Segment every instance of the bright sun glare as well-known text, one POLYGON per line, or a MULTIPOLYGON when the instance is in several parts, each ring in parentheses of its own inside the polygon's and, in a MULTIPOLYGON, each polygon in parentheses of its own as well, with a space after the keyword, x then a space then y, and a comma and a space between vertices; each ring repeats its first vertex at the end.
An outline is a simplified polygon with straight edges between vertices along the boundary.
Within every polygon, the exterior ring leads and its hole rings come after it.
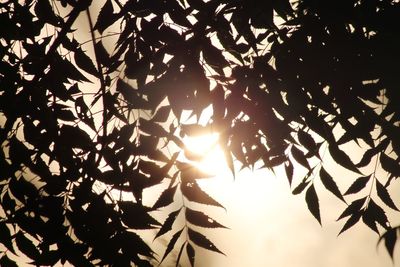
POLYGON ((211 175, 217 176, 227 173, 227 166, 222 149, 218 144, 219 134, 215 133, 211 134, 193 137, 185 137, 183 141, 189 153, 192 153, 199 156, 199 160, 192 160, 191 163, 201 170, 211 175))

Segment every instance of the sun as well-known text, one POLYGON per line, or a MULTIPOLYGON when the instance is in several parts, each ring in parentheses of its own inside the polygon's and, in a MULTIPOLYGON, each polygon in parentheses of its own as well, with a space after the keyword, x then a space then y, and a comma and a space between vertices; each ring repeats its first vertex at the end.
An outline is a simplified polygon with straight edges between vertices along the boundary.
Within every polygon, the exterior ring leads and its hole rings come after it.
POLYGON ((184 154, 186 159, 188 160, 196 167, 200 170, 206 173, 214 176, 218 176, 230 173, 226 163, 223 150, 218 143, 219 137, 219 133, 213 133, 194 137, 185 136, 187 137, 182 138, 186 148, 184 154))

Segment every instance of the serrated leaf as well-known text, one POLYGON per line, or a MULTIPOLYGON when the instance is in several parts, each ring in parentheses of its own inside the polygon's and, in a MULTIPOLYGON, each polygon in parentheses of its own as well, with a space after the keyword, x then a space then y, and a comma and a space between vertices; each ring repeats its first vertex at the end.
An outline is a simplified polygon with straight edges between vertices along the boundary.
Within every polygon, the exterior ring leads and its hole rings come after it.
POLYGON ((195 251, 193 247, 189 242, 186 247, 186 251, 189 259, 189 261, 192 267, 194 267, 195 257, 195 251))
POLYGON ((32 241, 27 238, 22 232, 18 232, 16 235, 16 238, 15 238, 18 249, 31 259, 36 260, 40 255, 40 254, 36 246, 37 245, 34 245, 32 241))
POLYGON ((333 145, 329 145, 329 150, 330 154, 335 161, 337 163, 343 167, 347 168, 347 169, 357 173, 361 174, 357 167, 354 164, 348 155, 337 147, 338 146, 333 145))
POLYGON ((182 229, 175 233, 172 237, 167 246, 166 250, 160 263, 164 262, 163 261, 172 250, 174 247, 176 242, 180 236, 183 231, 184 228, 182 228, 182 229))
POLYGON ((363 222, 372 230, 378 234, 379 234, 379 232, 376 223, 375 218, 373 212, 372 214, 368 208, 363 214, 362 217, 363 222))
POLYGON ((175 222, 176 218, 181 210, 182 209, 179 209, 170 213, 165 221, 157 234, 154 239, 155 239, 171 230, 172 228, 173 223, 175 222))
POLYGON ((383 169, 389 173, 390 173, 397 177, 400 177, 400 164, 395 160, 384 153, 381 153, 380 157, 380 161, 383 169))
POLYGON ((181 185, 181 190, 184 196, 190 201, 203 204, 215 206, 224 208, 223 207, 223 206, 211 197, 205 192, 201 189, 197 182, 198 181, 193 180, 193 181, 182 182, 181 185))
POLYGON ((322 167, 321 166, 320 173, 320 177, 323 184, 327 190, 328 190, 341 200, 346 203, 338 187, 330 174, 322 167))
POLYGON ((379 244, 383 239, 385 244, 386 249, 393 260, 394 252, 394 248, 398 238, 398 235, 399 227, 395 227, 397 228, 392 228, 386 231, 380 238, 378 242, 379 244))
POLYGON ((305 198, 308 208, 314 217, 316 218, 320 225, 321 225, 321 220, 319 206, 319 202, 314 185, 313 183, 307 190, 305 198))
POLYGON ((177 188, 177 186, 173 186, 173 187, 168 188, 162 192, 160 196, 157 200, 153 206, 153 209, 156 209, 170 205, 172 203, 173 203, 174 196, 177 188))
POLYGON ((111 0, 107 0, 106 2, 101 9, 98 16, 94 29, 97 29, 102 34, 104 30, 110 26, 114 21, 113 17, 114 17, 113 11, 114 13, 113 6, 111 0))
POLYGON ((399 210, 394 203, 389 194, 386 188, 380 183, 378 179, 376 179, 376 187, 377 193, 381 200, 388 206, 393 209, 397 211, 399 211, 399 210))
POLYGON ((291 153, 294 159, 303 166, 309 170, 311 169, 311 168, 304 153, 295 146, 293 145, 291 149, 291 153))
POLYGON ((188 228, 188 236, 190 241, 202 248, 212 251, 225 255, 225 254, 218 249, 214 244, 203 235, 200 233, 191 229, 192 228, 188 228))
POLYGON ((359 221, 361 217, 361 213, 359 212, 355 212, 357 213, 352 214, 350 218, 348 219, 343 227, 340 231, 338 235, 339 235, 350 228, 354 225, 359 221))
POLYGON ((360 211, 360 210, 364 204, 366 199, 366 197, 360 199, 358 199, 352 202, 343 212, 339 217, 337 220, 337 221, 341 219, 354 214, 360 211))
POLYGON ((74 58, 75 62, 79 68, 80 68, 88 73, 97 77, 99 74, 99 73, 94 64, 92 59, 80 48, 76 50, 75 49, 74 58))
POLYGON ((202 212, 198 211, 196 211, 187 207, 186 208, 185 215, 187 221, 194 225, 207 228, 226 228, 226 227, 222 225, 202 212))
POLYGON ((363 155, 359 163, 356 164, 356 168, 357 166, 358 168, 367 166, 371 161, 372 159, 378 152, 376 149, 372 148, 372 149, 367 150, 363 155))
POLYGON ((353 183, 344 194, 345 195, 357 193, 365 187, 368 182, 370 178, 370 176, 363 176, 365 177, 360 177, 356 179, 353 183))
POLYGON ((386 215, 384 210, 379 206, 371 199, 370 198, 367 209, 372 215, 375 219, 375 221, 379 223, 380 225, 386 229, 388 229, 389 225, 389 222, 386 215))
POLYGON ((37 1, 35 6, 34 9, 35 13, 39 19, 52 25, 57 27, 58 25, 59 27, 60 18, 56 16, 48 0, 40 0, 42 1, 37 1))

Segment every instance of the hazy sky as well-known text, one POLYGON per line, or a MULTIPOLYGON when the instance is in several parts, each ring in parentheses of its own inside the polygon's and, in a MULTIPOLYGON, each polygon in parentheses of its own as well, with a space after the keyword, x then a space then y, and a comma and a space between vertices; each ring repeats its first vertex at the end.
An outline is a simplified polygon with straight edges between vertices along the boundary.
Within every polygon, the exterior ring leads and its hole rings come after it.
MULTIPOLYGON (((239 267, 243 266, 262 267, 268 266, 325 267, 352 267, 356 266, 371 267, 383 267, 400 266, 400 259, 398 255, 393 265, 382 243, 377 249, 376 244, 379 237, 361 222, 338 237, 336 237, 345 221, 334 222, 346 206, 324 189, 322 184, 316 182, 316 189, 320 199, 320 206, 323 225, 322 228, 308 210, 304 198, 304 194, 295 196, 291 195, 286 177, 274 177, 265 170, 260 170, 253 173, 246 171, 241 172, 235 182, 226 177, 217 177, 211 181, 207 181, 208 186, 203 187, 226 206, 228 212, 213 210, 210 214, 222 216, 221 220, 229 226, 232 230, 211 230, 206 232, 219 248, 226 252, 227 256, 207 252, 199 253, 196 259, 197 266, 206 266, 213 267, 224 266, 239 267)), ((393 218, 398 223, 400 218, 397 213, 393 218)), ((395 254, 399 255, 400 250, 397 246, 395 254)), ((399 185, 395 191, 400 192, 399 185)))

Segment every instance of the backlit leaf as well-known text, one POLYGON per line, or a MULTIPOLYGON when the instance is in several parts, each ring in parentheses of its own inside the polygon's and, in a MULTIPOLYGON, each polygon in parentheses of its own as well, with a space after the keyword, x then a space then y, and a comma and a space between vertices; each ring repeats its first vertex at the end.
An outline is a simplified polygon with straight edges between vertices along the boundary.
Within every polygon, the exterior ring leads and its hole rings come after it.
POLYGON ((359 212, 363 206, 366 200, 366 197, 363 197, 365 198, 358 199, 352 202, 343 212, 339 217, 337 220, 339 220, 348 216, 355 214, 359 212))
POLYGON ((189 260, 190 263, 192 267, 194 267, 195 257, 195 251, 193 247, 190 243, 187 243, 187 245, 186 249, 189 260))
POLYGON ((14 267, 18 267, 17 263, 9 258, 5 252, 2 257, 0 259, 0 266, 14 267))
POLYGON ((75 49, 74 58, 74 59, 78 67, 82 69, 92 75, 97 76, 99 75, 98 71, 95 66, 91 58, 80 48, 76 50, 75 49))
POLYGON ((383 239, 386 248, 388 252, 392 259, 393 259, 394 255, 394 251, 395 245, 398 239, 399 233, 399 227, 395 227, 397 228, 392 228, 388 230, 379 238, 379 242, 381 242, 383 239))
POLYGON ((355 212, 357 213, 352 214, 350 218, 348 219, 343 227, 340 231, 338 235, 339 235, 350 228, 354 225, 359 221, 361 217, 361 213, 359 212, 355 212))
POLYGON ((182 229, 175 233, 169 242, 167 246, 166 250, 160 263, 163 262, 163 261, 172 250, 174 247, 176 242, 180 236, 184 229, 183 227, 182 229))
POLYGON ((208 250, 210 250, 225 255, 225 254, 218 249, 214 244, 203 235, 200 233, 191 229, 192 228, 188 228, 188 236, 190 241, 199 246, 208 250))
POLYGON ((337 147, 338 146, 333 145, 329 145, 329 150, 330 154, 335 161, 340 165, 352 171, 360 174, 360 172, 356 166, 354 164, 348 155, 337 147))
POLYGON ((174 223, 178 215, 181 210, 182 209, 179 209, 170 213, 160 229, 154 239, 155 239, 171 230, 172 228, 173 223, 174 223))
POLYGON ((294 159, 299 163, 309 170, 311 169, 311 168, 304 153, 295 146, 293 145, 291 149, 291 152, 294 159))
POLYGON ((192 224, 202 227, 209 228, 226 228, 226 227, 222 225, 207 215, 200 211, 196 211, 187 207, 186 206, 185 217, 186 215, 186 220, 192 224))
POLYGON ((380 198, 386 205, 395 210, 399 211, 395 204, 394 203, 387 190, 379 181, 380 180, 376 179, 376 187, 377 193, 380 198))
POLYGON ((201 189, 197 182, 198 181, 193 180, 193 181, 182 182, 181 185, 181 190, 184 196, 190 201, 203 204, 215 206, 220 207, 224 207, 205 192, 201 189))
POLYGON ((368 182, 370 178, 370 176, 365 176, 357 178, 349 188, 344 194, 345 195, 357 193, 365 187, 368 182))
POLYGON ((312 214, 317 220, 321 225, 321 220, 319 206, 319 202, 318 197, 315 190, 313 183, 308 189, 305 197, 308 208, 312 214))
POLYGON ((110 26, 114 21, 113 16, 114 16, 113 11, 114 13, 112 2, 111 0, 107 0, 106 2, 101 9, 98 16, 94 29, 97 29, 102 34, 104 30, 110 26))
POLYGON ((321 166, 320 173, 320 177, 323 184, 327 190, 328 190, 341 200, 346 203, 338 187, 330 174, 322 167, 321 166))
POLYGON ((37 248, 37 246, 32 243, 32 241, 27 238, 22 232, 18 232, 16 235, 16 238, 15 238, 18 249, 25 254, 25 255, 34 260, 38 258, 40 254, 37 248))
POLYGON ((160 196, 157 200, 153 206, 153 209, 159 209, 159 208, 167 206, 173 203, 174 197, 177 187, 178 186, 175 186, 168 188, 162 192, 160 196))

